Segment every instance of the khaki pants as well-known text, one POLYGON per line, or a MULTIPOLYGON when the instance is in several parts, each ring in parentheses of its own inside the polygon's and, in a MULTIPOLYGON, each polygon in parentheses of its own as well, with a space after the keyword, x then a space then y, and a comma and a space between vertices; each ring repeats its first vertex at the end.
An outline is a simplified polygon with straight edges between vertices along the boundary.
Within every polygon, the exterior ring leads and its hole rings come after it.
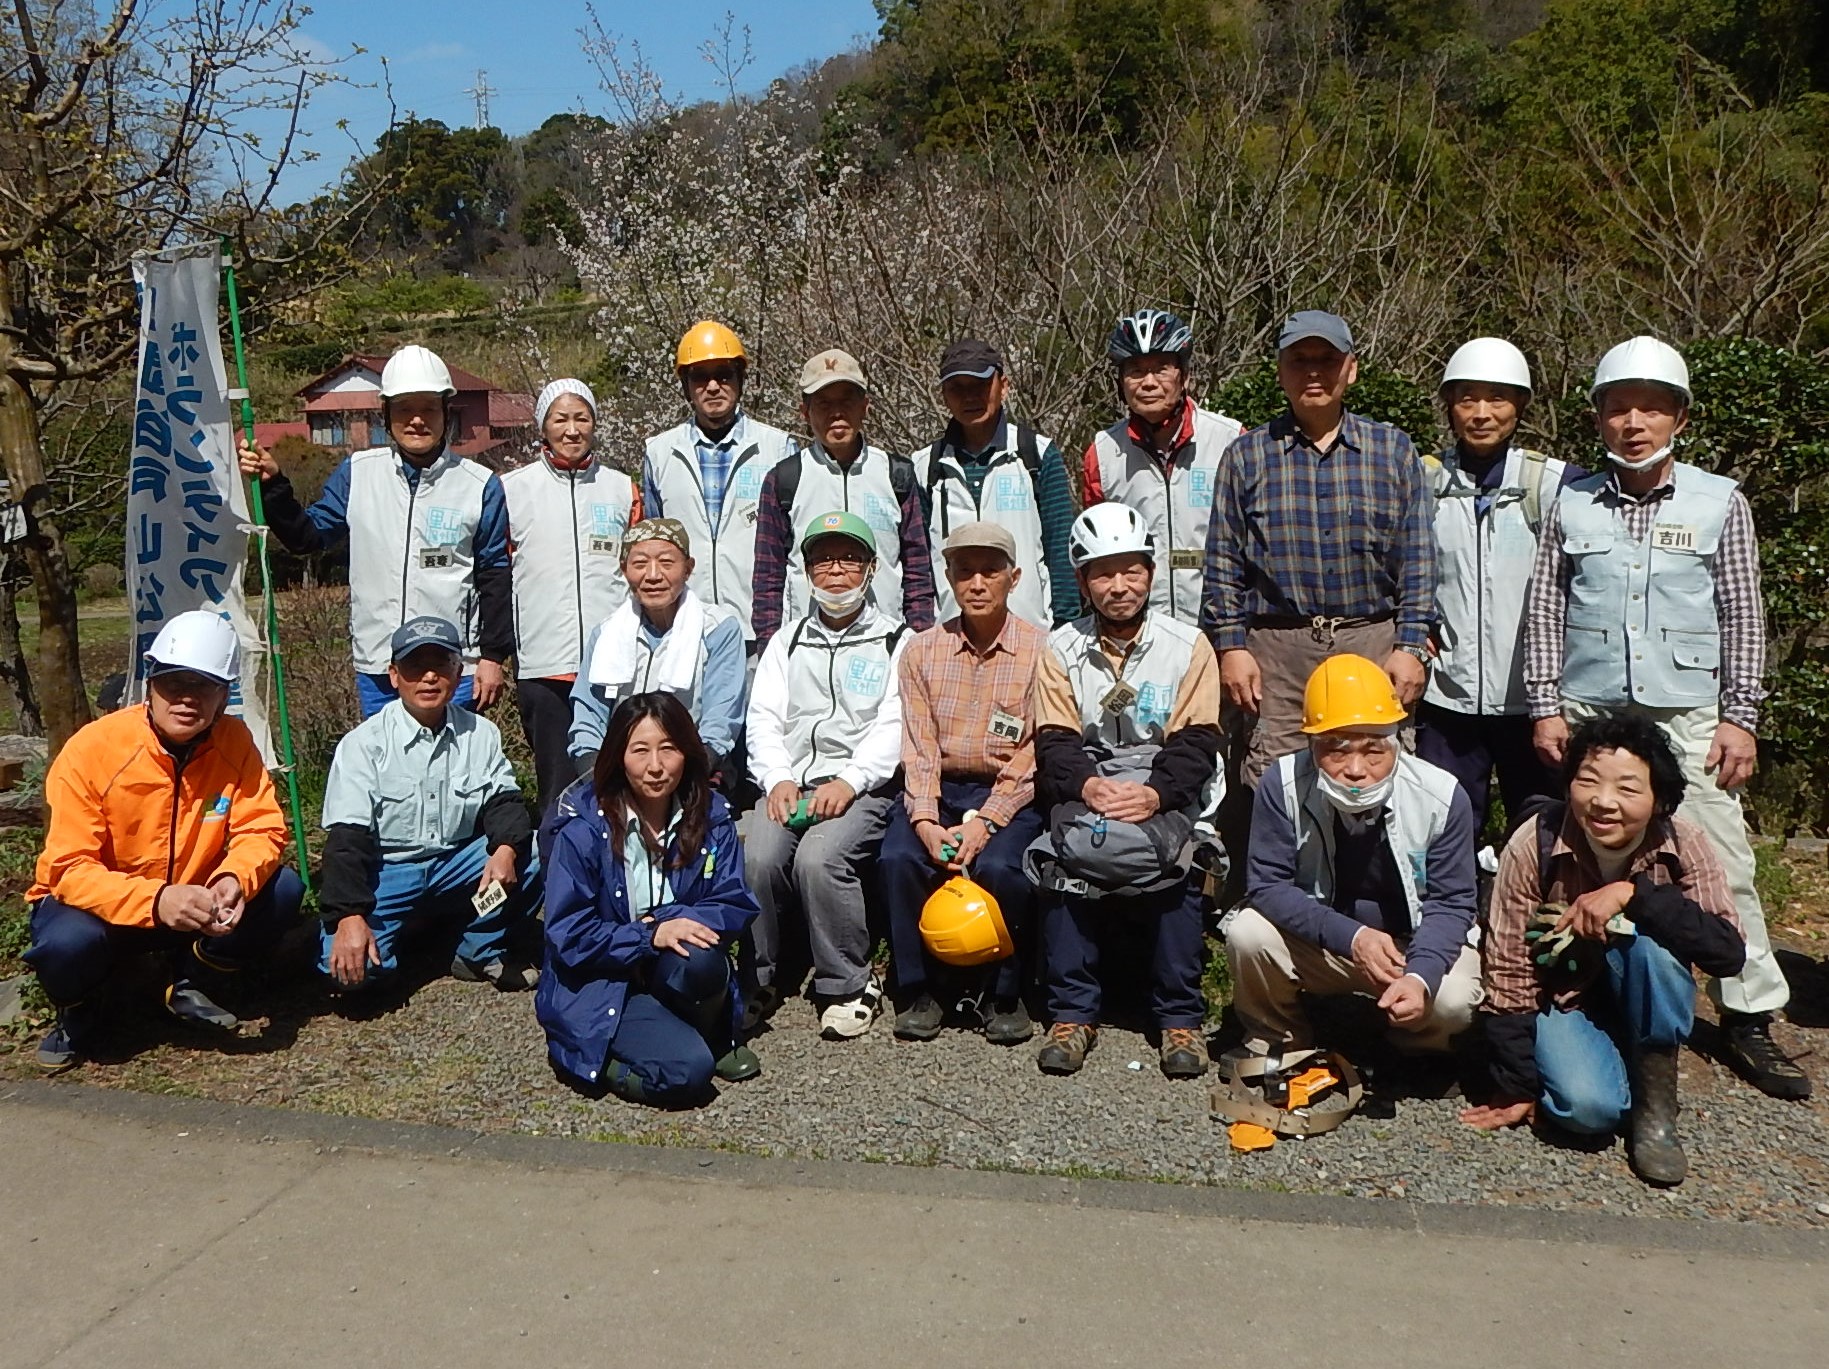
MULTIPOLYGON (((1677 815, 1701 828, 1712 842, 1723 866, 1746 940, 1747 958, 1741 974, 1710 984, 1710 996, 1724 1009, 1747 1013, 1771 1012, 1785 1007, 1789 996, 1788 985, 1771 949, 1761 904, 1754 885, 1755 860, 1747 837, 1739 792, 1721 789, 1703 767, 1719 720, 1718 708, 1710 705, 1692 709, 1631 708, 1656 722, 1676 751, 1689 787, 1677 815)), ((1571 728, 1611 710, 1567 699, 1562 702, 1562 713, 1571 728)))
POLYGON ((1310 674, 1328 657, 1344 653, 1359 654, 1382 666, 1396 642, 1394 619, 1363 626, 1343 628, 1331 634, 1308 627, 1288 628, 1253 627, 1248 630, 1246 646, 1258 663, 1263 684, 1258 716, 1249 725, 1249 744, 1240 768, 1242 787, 1254 789, 1265 772, 1280 758, 1307 745, 1302 731, 1304 691, 1310 674))
MULTIPOLYGON (((1303 992, 1320 995, 1363 994, 1376 998, 1379 992, 1351 960, 1283 933, 1256 910, 1245 907, 1232 916, 1224 931, 1234 990, 1233 1005, 1245 1030, 1245 1048, 1258 1055, 1313 1047, 1311 1025, 1298 997, 1303 992)), ((1453 1037, 1468 1028, 1482 996, 1480 961, 1474 948, 1465 947, 1442 981, 1425 1017, 1411 1026, 1392 1029, 1409 1049, 1446 1051, 1453 1037)))

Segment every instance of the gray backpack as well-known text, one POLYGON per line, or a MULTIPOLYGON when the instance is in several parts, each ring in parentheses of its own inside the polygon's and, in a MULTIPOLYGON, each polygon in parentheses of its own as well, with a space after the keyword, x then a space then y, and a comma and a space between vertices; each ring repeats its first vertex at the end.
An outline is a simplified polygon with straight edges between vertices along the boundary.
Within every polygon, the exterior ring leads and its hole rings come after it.
MULTIPOLYGON (((1026 876, 1040 890, 1095 898, 1136 896, 1176 887, 1186 878, 1195 841, 1193 816, 1184 811, 1160 813, 1140 824, 1110 820, 1090 811, 1083 802, 1073 801, 1055 806, 1048 829, 1025 850, 1023 863, 1026 876)), ((1097 771, 1104 778, 1146 782, 1157 746, 1128 748, 1098 762, 1097 771)))

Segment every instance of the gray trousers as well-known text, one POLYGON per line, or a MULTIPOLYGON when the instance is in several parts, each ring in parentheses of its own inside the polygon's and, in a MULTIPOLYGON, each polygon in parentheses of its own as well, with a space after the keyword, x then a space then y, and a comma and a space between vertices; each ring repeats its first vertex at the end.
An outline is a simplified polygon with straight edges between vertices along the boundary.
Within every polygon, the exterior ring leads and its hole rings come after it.
POLYGON ((895 799, 861 794, 843 814, 796 834, 769 818, 765 801, 742 816, 738 828, 744 844, 746 878, 761 910, 749 929, 750 973, 756 988, 772 984, 781 959, 784 919, 796 915, 804 917, 814 969, 813 990, 817 995, 840 1000, 857 996, 869 980, 871 948, 859 865, 876 855, 895 799))

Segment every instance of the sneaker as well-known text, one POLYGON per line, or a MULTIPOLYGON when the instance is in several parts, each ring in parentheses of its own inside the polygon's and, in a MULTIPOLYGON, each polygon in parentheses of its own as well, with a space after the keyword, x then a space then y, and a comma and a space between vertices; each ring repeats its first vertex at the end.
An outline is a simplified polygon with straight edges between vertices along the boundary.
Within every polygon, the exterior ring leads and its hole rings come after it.
POLYGON ((193 984, 180 981, 168 987, 165 994, 165 1007, 173 1017, 188 1025, 231 1033, 239 1027, 239 1018, 217 1004, 193 984))
POLYGON ((82 1055, 72 1040, 60 1014, 57 1022, 41 1041, 36 1053, 36 1063, 45 1070, 55 1072, 71 1068, 81 1060, 82 1055))
POLYGON ((1162 1028, 1159 1052, 1162 1073, 1169 1078, 1198 1078, 1206 1072, 1208 1065, 1206 1043, 1200 1030, 1186 1028, 1162 1028))
POLYGON ((1017 998, 1006 1001, 997 1001, 989 1017, 985 1020, 984 1033, 986 1040, 992 1044, 1003 1046, 1013 1046, 1025 1043, 1034 1035, 1035 1025, 1022 1000, 1017 998))
POLYGON ((1743 1013, 1724 1010, 1721 1014, 1722 1053, 1729 1065, 1767 1096, 1790 1101, 1805 1101, 1812 1096, 1811 1080, 1780 1048, 1770 1035, 1771 1013, 1743 1013))
POLYGON ((525 962, 504 959, 480 964, 457 957, 451 964, 450 975, 461 982, 490 983, 501 992, 519 992, 535 988, 539 980, 539 968, 525 962))
POLYGON ((1077 1072, 1082 1066, 1087 1055, 1096 1043, 1097 1035, 1096 1028, 1088 1024, 1057 1022, 1049 1028, 1046 1039, 1037 1056, 1038 1067, 1045 1073, 1065 1075, 1077 1072))
POLYGON ((714 1066, 714 1072, 718 1078, 727 1082, 741 1082, 755 1077, 761 1073, 762 1065, 755 1052, 746 1046, 738 1045, 717 1060, 714 1066))
POLYGON ((854 997, 829 1003, 821 1013, 821 1036, 828 1040, 852 1039, 865 1035, 881 1010, 882 988, 872 979, 854 997))
POLYGON ((785 1000, 785 993, 775 984, 761 985, 746 996, 739 1026, 739 1034, 746 1038, 754 1034, 762 1024, 774 1014, 785 1000))
POLYGON ((909 1004, 898 1012, 894 1020, 893 1033, 896 1038, 911 1041, 929 1041, 938 1036, 942 1028, 943 1008, 931 993, 924 991, 909 1004))

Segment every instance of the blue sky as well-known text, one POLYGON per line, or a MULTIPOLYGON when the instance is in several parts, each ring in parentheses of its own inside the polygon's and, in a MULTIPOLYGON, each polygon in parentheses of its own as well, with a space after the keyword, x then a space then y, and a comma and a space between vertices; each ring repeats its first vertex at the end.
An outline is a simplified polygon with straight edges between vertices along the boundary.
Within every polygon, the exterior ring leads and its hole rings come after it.
MULTIPOLYGON (((372 89, 330 88, 314 97, 307 122, 319 161, 290 170, 281 183, 281 203, 307 197, 333 181, 355 151, 352 136, 366 152, 388 124, 390 102, 383 84, 383 56, 395 110, 460 126, 474 122, 476 72, 488 74, 490 123, 512 136, 532 130, 553 113, 570 110, 609 113, 594 69, 580 49, 579 29, 588 22, 583 4, 532 0, 309 0, 312 11, 302 26, 301 48, 320 57, 366 49, 343 64, 342 73, 372 89), (334 128, 337 119, 349 120, 348 135, 334 128)), ((643 56, 671 91, 694 100, 719 93, 716 74, 699 53, 727 13, 749 28, 754 57, 745 84, 756 91, 791 68, 847 50, 874 37, 879 23, 870 0, 646 0, 598 0, 597 12, 606 29, 623 41, 639 43, 643 56)))

